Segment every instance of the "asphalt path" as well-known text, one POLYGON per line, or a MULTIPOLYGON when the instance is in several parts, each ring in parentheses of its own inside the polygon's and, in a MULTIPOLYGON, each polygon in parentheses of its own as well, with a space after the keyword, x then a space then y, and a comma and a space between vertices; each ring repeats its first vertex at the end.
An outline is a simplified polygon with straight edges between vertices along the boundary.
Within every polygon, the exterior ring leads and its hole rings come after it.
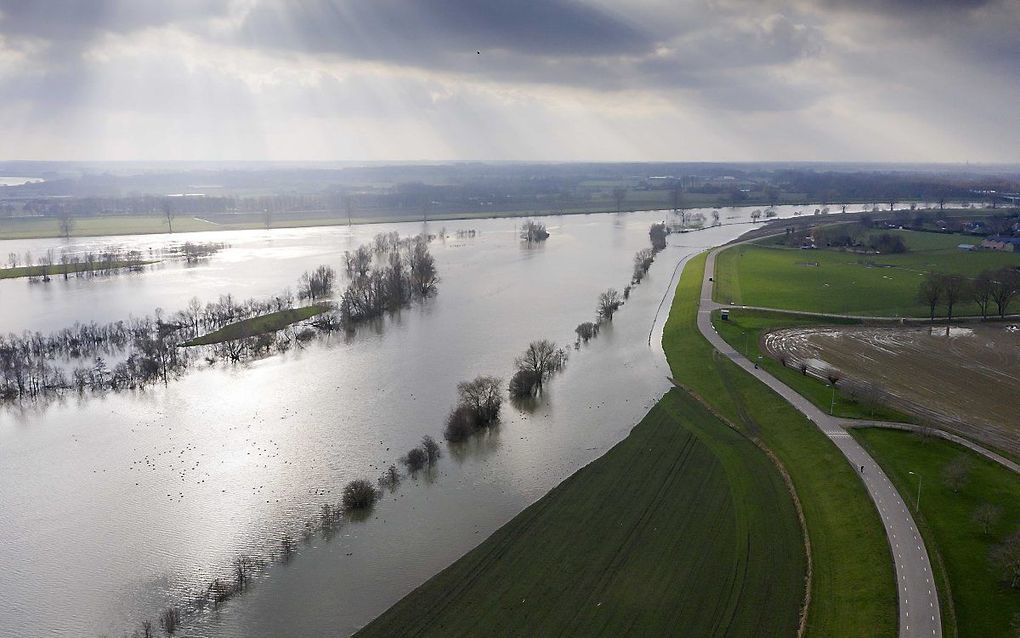
POLYGON ((886 531, 894 561, 899 601, 899 637, 941 638, 942 632, 939 601, 927 551, 907 505, 874 459, 850 435, 844 427, 846 421, 826 414, 794 390, 760 368, 725 342, 712 326, 711 313, 717 309, 727 307, 712 300, 715 259, 722 247, 711 251, 707 257, 697 321, 699 330, 718 351, 771 388, 807 417, 837 446, 857 472, 876 506, 886 531))

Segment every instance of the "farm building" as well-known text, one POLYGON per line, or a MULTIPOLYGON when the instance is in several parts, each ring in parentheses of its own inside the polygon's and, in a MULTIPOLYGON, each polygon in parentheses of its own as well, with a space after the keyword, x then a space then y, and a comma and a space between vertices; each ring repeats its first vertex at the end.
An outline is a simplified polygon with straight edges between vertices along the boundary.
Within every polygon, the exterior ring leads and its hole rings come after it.
POLYGON ((1020 252, 1020 238, 1016 237, 998 236, 991 236, 984 240, 980 246, 982 249, 1009 252, 1020 252))

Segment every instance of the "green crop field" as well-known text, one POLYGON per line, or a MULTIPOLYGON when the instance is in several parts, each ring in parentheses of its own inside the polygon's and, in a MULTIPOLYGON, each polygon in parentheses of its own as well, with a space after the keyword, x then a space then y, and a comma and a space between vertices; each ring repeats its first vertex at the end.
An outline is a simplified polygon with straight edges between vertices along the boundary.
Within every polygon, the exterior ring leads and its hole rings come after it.
POLYGON ((694 636, 795 635, 804 592, 805 558, 803 541, 793 502, 772 461, 747 439, 724 424, 683 391, 676 388, 663 397, 625 439, 600 458, 573 475, 462 558, 407 596, 357 634, 361 636, 556 635, 686 635, 694 636))
MULTIPOLYGON (((985 251, 966 252, 955 248, 959 243, 981 243, 978 237, 895 230, 886 232, 902 235, 910 251, 899 254, 866 255, 828 249, 802 250, 755 243, 739 245, 722 252, 717 258, 715 300, 724 303, 816 312, 886 316, 928 316, 928 307, 917 302, 917 288, 925 272, 932 270, 973 276, 985 269, 1020 265, 1020 254, 985 251)), ((953 311, 958 315, 979 313, 977 305, 967 301, 953 311)))
POLYGON ((913 509, 918 490, 918 476, 921 480, 920 515, 914 514, 930 552, 937 552, 951 592, 939 591, 944 611, 950 601, 961 638, 978 637, 1016 636, 1016 631, 1010 627, 1020 613, 1020 591, 1009 588, 1009 584, 995 568, 989 558, 992 547, 1020 527, 1020 476, 1001 466, 952 443, 938 439, 924 439, 907 432, 876 429, 854 430, 856 438, 871 452, 913 509), (956 494, 942 482, 942 471, 953 459, 963 456, 970 465, 969 479, 956 494), (976 507, 986 503, 1001 508, 1001 516, 985 534, 972 517, 976 507))
POLYGON ((215 331, 188 341, 181 345, 186 347, 204 345, 209 345, 278 331, 290 325, 328 311, 330 307, 326 305, 314 305, 283 310, 229 324, 215 331))
POLYGON ((663 336, 663 345, 674 376, 710 402, 723 414, 761 439, 779 458, 791 476, 801 500, 812 546, 813 568, 812 597, 808 617, 808 635, 831 637, 858 636, 895 636, 897 628, 897 604, 892 557, 878 513, 855 472, 836 447, 816 427, 779 396, 724 357, 719 356, 698 331, 696 321, 705 258, 705 253, 689 260, 680 279, 663 336))
POLYGON ((786 366, 765 354, 760 346, 763 334, 776 329, 826 325, 861 325, 859 320, 822 318, 744 309, 731 309, 728 321, 721 321, 718 311, 713 314, 713 325, 719 333, 733 348, 747 357, 758 362, 761 367, 811 401, 822 410, 845 418, 872 419, 907 422, 911 420, 908 416, 884 405, 852 401, 838 391, 833 392, 831 386, 822 380, 786 366))

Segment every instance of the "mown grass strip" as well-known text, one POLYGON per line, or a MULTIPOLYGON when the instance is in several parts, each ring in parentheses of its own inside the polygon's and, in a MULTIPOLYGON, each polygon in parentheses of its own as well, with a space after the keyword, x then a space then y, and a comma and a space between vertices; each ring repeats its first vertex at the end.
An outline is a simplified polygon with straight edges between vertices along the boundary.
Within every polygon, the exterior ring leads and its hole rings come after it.
POLYGON ((702 254, 689 260, 680 279, 663 336, 663 344, 674 377, 713 404, 720 413, 758 437, 776 454, 788 471, 800 497, 812 545, 813 571, 811 605, 808 614, 808 636, 894 636, 897 631, 897 602, 892 557, 877 511, 856 474, 836 447, 810 422, 780 397, 717 353, 698 331, 696 321, 706 254, 702 254))
POLYGON ((1010 628, 1020 613, 1020 593, 1010 588, 989 558, 992 547, 1020 527, 1020 475, 952 442, 901 431, 873 428, 853 429, 854 435, 878 461, 910 506, 929 550, 939 558, 933 564, 945 621, 955 620, 955 626, 946 627, 945 636, 959 635, 963 638, 1012 635, 1010 628), (957 493, 942 481, 944 468, 959 457, 965 458, 969 468, 968 479, 957 493), (1001 508, 999 517, 985 533, 973 519, 974 511, 985 503, 1001 508), (916 510, 919 476, 921 481, 920 512, 916 510))
POLYGON ((361 631, 360 636, 524 635, 794 635, 803 594, 804 554, 799 524, 786 486, 770 460, 743 436, 727 427, 690 396, 676 388, 664 396, 623 442, 566 480, 458 561, 417 589, 361 631))
POLYGON ((229 324, 215 331, 188 341, 182 344, 184 347, 215 344, 278 331, 290 325, 307 319, 330 310, 330 306, 322 304, 283 310, 229 324))

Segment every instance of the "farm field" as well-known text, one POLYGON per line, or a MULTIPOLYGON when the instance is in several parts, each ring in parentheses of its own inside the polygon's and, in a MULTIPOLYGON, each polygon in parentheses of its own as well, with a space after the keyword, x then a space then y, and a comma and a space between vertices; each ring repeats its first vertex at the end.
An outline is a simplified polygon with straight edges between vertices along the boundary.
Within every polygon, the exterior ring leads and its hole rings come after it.
POLYGON ((805 558, 803 541, 793 502, 779 473, 765 454, 678 388, 662 398, 624 441, 556 487, 460 560, 421 586, 361 631, 360 636, 499 634, 580 635, 793 635, 796 631, 804 593, 805 558))
POLYGON ((305 320, 329 310, 329 305, 312 305, 303 307, 283 310, 229 324, 215 331, 186 342, 182 346, 193 346, 214 344, 275 332, 295 323, 305 320))
POLYGON ((779 459, 790 475, 800 497, 811 542, 813 566, 812 595, 807 627, 809 636, 892 636, 897 629, 897 602, 892 559, 885 532, 875 508, 858 476, 835 446, 814 425, 779 396, 724 357, 717 357, 711 345, 700 335, 696 323, 706 253, 689 259, 680 279, 664 331, 663 344, 674 377, 710 402, 719 412, 764 442, 779 459))
MULTIPOLYGON (((964 252, 955 247, 961 243, 979 243, 978 237, 892 230, 887 232, 902 236, 910 251, 899 254, 867 255, 829 249, 805 250, 768 245, 768 240, 735 246, 720 253, 717 258, 715 300, 722 303, 839 314, 923 317, 928 316, 928 307, 917 302, 917 287, 925 271, 934 270, 973 276, 985 269, 1020 265, 1020 254, 996 252, 964 252)), ((980 313, 977 305, 968 301, 954 309, 957 315, 980 313)))
POLYGON ((729 312, 729 320, 722 322, 717 311, 713 316, 713 325, 720 335, 736 350, 751 359, 757 361, 760 366, 810 400, 821 409, 839 417, 896 421, 909 421, 906 414, 876 402, 866 402, 859 399, 853 400, 838 390, 834 393, 828 382, 809 369, 806 374, 801 372, 792 357, 785 366, 777 359, 778 353, 770 352, 764 348, 768 333, 782 329, 810 329, 820 326, 847 326, 860 325, 860 321, 849 319, 834 319, 792 315, 754 310, 734 309, 729 312))
POLYGON ((996 322, 955 326, 947 338, 943 327, 937 327, 930 335, 927 327, 868 327, 862 326, 789 328, 770 333, 764 338, 764 349, 774 357, 783 352, 790 360, 832 365, 849 379, 864 381, 883 390, 881 400, 895 409, 941 425, 962 435, 1016 455, 1020 453, 1020 436, 1016 416, 1020 408, 1020 329, 1013 325, 996 322))
POLYGON ((949 594, 943 586, 939 592, 944 619, 954 614, 960 638, 1014 636, 1016 619, 1020 611, 1020 591, 1010 589, 1008 581, 995 567, 989 558, 992 548, 1005 537, 1015 532, 1020 522, 1020 476, 1001 466, 952 443, 937 439, 925 439, 907 432, 868 428, 853 430, 854 436, 871 452, 912 508, 916 505, 919 475, 921 480, 920 511, 915 517, 937 569, 939 563, 949 582, 949 594), (945 467, 958 458, 963 458, 969 468, 969 478, 956 494, 944 484, 942 477, 945 467), (973 519, 975 510, 985 503, 1001 509, 999 517, 985 532, 973 519))

